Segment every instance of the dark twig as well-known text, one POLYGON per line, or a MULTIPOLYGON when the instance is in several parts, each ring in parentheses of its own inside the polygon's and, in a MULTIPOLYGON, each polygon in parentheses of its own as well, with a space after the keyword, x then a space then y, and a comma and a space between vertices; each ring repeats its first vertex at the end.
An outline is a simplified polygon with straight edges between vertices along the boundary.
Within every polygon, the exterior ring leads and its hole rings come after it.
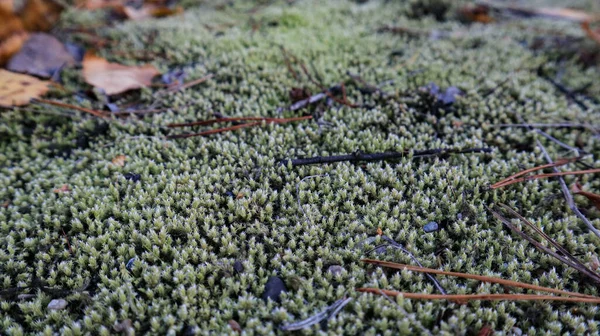
MULTIPOLYGON (((600 237, 600 231, 594 227, 592 223, 585 217, 577 207, 575 203, 572 195, 568 187, 563 178, 559 176, 558 180, 561 186, 562 191, 566 201, 569 207, 586 225, 599 239, 600 237)), ((535 140, 542 151, 546 159, 550 164, 553 163, 551 158, 545 148, 539 140, 535 140)), ((556 167, 552 167, 555 173, 559 173, 559 171, 556 167)))
MULTIPOLYGON (((388 242, 390 246, 400 250, 408 255, 418 266, 423 267, 422 265, 416 257, 402 245, 395 241, 389 237, 382 235, 381 238, 388 242)), ((447 294, 446 292, 440 283, 439 283, 434 275, 428 273, 424 274, 429 278, 437 289, 441 294, 445 295, 447 294)))
POLYGON ((252 117, 228 118, 222 118, 183 124, 171 124, 167 127, 179 127, 201 125, 224 122, 232 122, 242 120, 260 120, 258 121, 249 123, 245 123, 232 126, 205 131, 197 133, 170 135, 166 138, 176 139, 174 138, 185 138, 199 136, 203 136, 246 128, 263 125, 263 121, 267 124, 281 124, 298 121, 312 119, 312 116, 302 116, 304 117, 284 118, 274 118, 252 117))
POLYGON ((332 318, 352 300, 351 296, 337 301, 323 311, 316 314, 304 320, 285 325, 280 327, 281 330, 288 331, 300 330, 315 325, 323 320, 332 318))
MULTIPOLYGON (((541 234, 542 238, 546 239, 560 254, 546 246, 545 246, 516 227, 506 218, 496 211, 488 208, 491 213, 507 227, 538 249, 557 259, 566 265, 569 266, 578 271, 582 274, 588 277, 598 284, 600 284, 600 276, 585 266, 565 249, 548 236, 545 234, 541 234)), ((503 205, 511 214, 515 215, 529 227, 535 230, 539 234, 541 231, 534 225, 505 205, 503 205)))
POLYGON ((281 160, 280 163, 286 165, 290 162, 292 166, 298 166, 314 164, 322 164, 349 161, 349 162, 368 161, 379 161, 413 156, 413 158, 420 157, 443 156, 453 154, 487 153, 492 153, 492 148, 469 148, 467 149, 434 149, 418 151, 391 152, 375 153, 367 154, 358 152, 351 154, 324 157, 320 156, 311 158, 285 159, 281 160))
POLYGON ((570 128, 585 129, 589 129, 595 131, 600 128, 600 126, 588 125, 587 124, 571 123, 566 122, 564 123, 552 123, 546 124, 540 123, 518 124, 502 124, 488 125, 491 127, 506 128, 510 127, 529 128, 533 127, 538 128, 570 128))

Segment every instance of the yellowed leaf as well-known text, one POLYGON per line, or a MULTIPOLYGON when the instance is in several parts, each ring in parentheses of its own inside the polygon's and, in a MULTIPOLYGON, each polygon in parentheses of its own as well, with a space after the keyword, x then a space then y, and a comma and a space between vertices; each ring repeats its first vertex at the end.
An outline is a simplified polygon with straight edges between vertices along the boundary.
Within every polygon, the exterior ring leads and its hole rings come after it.
POLYGON ((121 167, 123 167, 127 158, 125 155, 118 155, 112 159, 112 163, 116 166, 121 167))
POLYGON ((32 98, 36 98, 41 96, 47 92, 50 84, 48 81, 40 80, 34 77, 27 75, 15 73, 1 69, 0 70, 0 106, 5 107, 18 106, 27 105, 32 98))
POLYGON ((83 74, 84 78, 87 83, 103 90, 108 95, 115 95, 130 90, 145 87, 151 84, 153 78, 161 73, 153 66, 149 64, 141 66, 127 66, 116 63, 110 63, 106 60, 89 52, 85 56, 83 62, 83 74))

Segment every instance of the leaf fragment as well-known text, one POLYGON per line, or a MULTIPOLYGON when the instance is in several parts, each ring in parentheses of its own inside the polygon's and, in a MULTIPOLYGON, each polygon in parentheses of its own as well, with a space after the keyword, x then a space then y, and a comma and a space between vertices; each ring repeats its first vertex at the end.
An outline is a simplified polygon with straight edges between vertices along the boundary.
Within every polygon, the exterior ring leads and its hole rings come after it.
POLYGON ((31 76, 12 72, 0 68, 0 107, 7 107, 28 105, 31 99, 40 97, 48 91, 50 82, 41 80, 31 76))
POLYGON ((141 66, 127 66, 116 63, 110 63, 105 59, 97 56, 91 52, 87 52, 83 60, 83 77, 87 83, 101 89, 109 96, 125 92, 130 90, 142 88, 150 85, 154 77, 161 73, 152 65, 148 64, 141 66))

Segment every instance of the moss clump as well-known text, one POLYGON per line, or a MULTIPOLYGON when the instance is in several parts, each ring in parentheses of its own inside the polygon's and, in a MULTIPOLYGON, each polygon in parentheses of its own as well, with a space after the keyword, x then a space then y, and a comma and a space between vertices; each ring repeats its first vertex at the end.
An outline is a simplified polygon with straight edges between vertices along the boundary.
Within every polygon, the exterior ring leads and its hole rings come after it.
MULTIPOLYGON (((118 99, 117 104, 134 101, 170 107, 165 113, 99 122, 85 115, 65 116, 65 110, 39 105, 0 113, 0 290, 33 285, 25 297, 3 296, 0 300, 0 330, 5 334, 109 334, 127 318, 139 334, 180 334, 233 333, 228 320, 235 320, 248 335, 276 334, 280 325, 309 317, 348 294, 355 299, 323 328, 320 324, 302 334, 419 334, 421 326, 437 334, 475 334, 485 325, 507 334, 597 333, 599 316, 595 306, 518 302, 474 302, 464 305, 440 301, 396 300, 403 310, 381 297, 355 293, 353 288, 368 286, 431 293, 436 290, 424 275, 406 271, 395 272, 364 265, 359 260, 377 244, 377 229, 404 245, 424 266, 491 275, 596 295, 599 291, 566 266, 538 251, 507 231, 484 208, 499 200, 512 206, 586 263, 594 260, 599 242, 565 206, 556 180, 537 180, 490 192, 487 186, 524 168, 545 163, 528 130, 490 127, 501 123, 574 121, 593 124, 597 118, 595 100, 584 99, 584 106, 575 105, 537 72, 541 65, 549 76, 563 75, 565 85, 575 88, 585 85, 586 96, 599 97, 598 67, 584 67, 575 56, 532 47, 528 42, 543 29, 558 29, 582 47, 592 48, 576 27, 543 21, 521 21, 509 24, 482 25, 408 17, 407 5, 382 1, 306 1, 260 5, 255 14, 248 14, 255 4, 231 2, 189 5, 183 17, 117 24, 99 31, 110 43, 100 54, 130 64, 149 61, 164 71, 181 69, 190 81, 213 72, 214 79, 191 89, 156 97, 150 88, 118 99), (324 105, 299 112, 282 112, 287 117, 323 110, 327 128, 314 122, 272 125, 206 137, 167 141, 165 124, 211 118, 215 111, 229 116, 276 116, 278 107, 290 105, 289 91, 295 87, 319 90, 305 75, 296 80, 286 67, 280 45, 303 60, 324 85, 333 86, 345 80, 348 98, 364 107, 324 105), (291 167, 278 165, 279 158, 448 147, 486 147, 495 149, 491 155, 462 155, 439 159, 291 167), (439 106, 423 88, 432 82, 443 88, 453 86, 465 93, 451 106, 439 106), (271 276, 279 276, 288 288, 277 303, 260 299, 271 276), (348 81, 348 72, 361 75, 368 83, 383 83, 386 95, 365 91, 361 84, 348 81), (426 33, 412 36, 377 32, 382 25, 404 26, 426 33), (53 299, 67 299, 66 309, 51 311, 46 308, 53 299), (424 233, 423 227, 432 220, 442 225, 440 232, 424 233), (110 163, 118 154, 128 157, 122 167, 110 163), (331 265, 343 268, 334 274, 331 265)), ((597 155, 600 143, 588 130, 552 129, 547 132, 566 143, 597 155)), ((499 286, 440 276, 439 280, 449 293, 502 293, 499 286)), ((388 248, 376 257, 410 264, 409 256, 388 248)), ((545 138, 540 138, 554 158, 572 155, 545 138)), ((600 191, 599 180, 588 174, 580 179, 586 190, 600 191)), ((67 72, 66 87, 76 89, 85 87, 75 72, 67 72)), ((67 96, 65 102, 101 108, 99 102, 67 96)), ((80 16, 73 12, 64 25, 80 16)))

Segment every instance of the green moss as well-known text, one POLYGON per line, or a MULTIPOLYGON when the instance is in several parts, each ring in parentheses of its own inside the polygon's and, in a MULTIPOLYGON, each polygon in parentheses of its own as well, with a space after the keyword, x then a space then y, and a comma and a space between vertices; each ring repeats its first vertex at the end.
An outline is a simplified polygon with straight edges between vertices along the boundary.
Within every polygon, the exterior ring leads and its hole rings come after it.
MULTIPOLYGON (((422 273, 385 271, 359 262, 376 244, 377 228, 405 246, 424 266, 496 276, 595 295, 598 291, 565 265, 543 254, 503 228, 484 208, 498 201, 509 204, 586 263, 594 261, 600 241, 565 207, 557 180, 531 181, 492 191, 487 186, 524 168, 546 163, 527 129, 490 127, 501 123, 570 121, 595 124, 597 104, 588 99, 582 109, 536 73, 541 65, 549 76, 561 75, 565 86, 585 89, 586 96, 599 97, 598 67, 582 65, 577 50, 598 51, 576 25, 536 20, 483 25, 454 22, 452 11, 461 4, 452 4, 443 21, 411 12, 412 4, 391 2, 306 1, 259 4, 244 2, 200 3, 187 0, 184 16, 118 24, 97 31, 111 43, 98 52, 111 60, 131 64, 152 63, 164 72, 182 68, 190 81, 213 72, 212 80, 187 90, 158 96, 155 88, 115 98, 118 106, 137 101, 141 106, 168 107, 167 112, 100 122, 80 113, 40 104, 0 113, 0 289, 34 285, 34 278, 69 292, 28 291, 34 297, 0 299, 0 330, 6 334, 111 334, 115 325, 129 318, 137 334, 233 333, 227 322, 234 318, 248 335, 277 334, 281 324, 307 318, 348 294, 355 299, 329 323, 326 331, 318 325, 300 334, 420 334, 420 325, 437 334, 476 334, 485 324, 502 333, 576 333, 597 331, 598 311, 594 306, 519 302, 473 302, 467 305, 396 298, 398 306, 382 297, 355 293, 355 287, 373 286, 404 291, 434 293, 435 288, 422 273), (346 82, 347 98, 366 107, 352 108, 336 104, 323 108, 328 127, 312 122, 271 125, 205 137, 169 141, 164 135, 181 131, 166 129, 165 124, 212 118, 215 111, 230 116, 277 116, 277 108, 290 105, 289 89, 302 86, 315 93, 320 89, 302 74, 297 80, 287 69, 280 45, 301 59, 326 87, 346 82), (484 147, 493 147, 493 154, 358 164, 342 163, 292 168, 278 164, 281 158, 448 147, 484 147), (443 88, 454 86, 465 92, 450 109, 440 109, 422 87, 433 81, 443 88), (269 276, 280 275, 288 287, 279 304, 259 299, 269 276), (569 49, 550 44, 538 49, 529 48, 533 39, 549 37, 542 30, 557 30, 569 39, 569 49), (394 82, 381 87, 389 96, 361 92, 361 85, 349 80, 348 72, 361 75, 368 83, 394 82), (377 32, 382 25, 402 26, 425 32, 421 37, 377 32), (46 305, 54 298, 65 298, 69 304, 65 310, 49 312, 46 305), (444 225, 442 231, 426 234, 421 228, 432 220, 444 225), (123 168, 110 163, 118 154, 128 157, 123 168), (344 268, 337 276, 328 271, 333 264, 344 268), (235 260, 243 262, 243 272, 233 270, 235 260), (140 182, 126 178, 127 173, 140 174, 140 182), (53 192, 67 183, 69 193, 53 192)), ((600 150, 598 138, 584 130, 548 129, 549 134, 596 155, 600 150)), ((439 280, 449 293, 503 293, 502 287, 440 276, 439 280)), ((103 14, 69 12, 58 31, 74 23, 98 21, 103 14)), ((67 90, 88 89, 76 68, 62 74, 67 90)), ((95 100, 55 94, 51 98, 100 110, 105 107, 95 100)), ((412 260, 399 250, 369 256, 411 264, 412 260)), ((545 138, 539 138, 554 158, 572 155, 545 138)), ((600 183, 592 174, 580 177, 585 190, 599 192, 600 183)), ((587 200, 576 198, 579 206, 588 208, 594 225, 600 224, 587 200)), ((285 118, 315 112, 315 106, 305 111, 283 112, 285 118)), ((585 162, 598 165, 592 156, 585 162)))

